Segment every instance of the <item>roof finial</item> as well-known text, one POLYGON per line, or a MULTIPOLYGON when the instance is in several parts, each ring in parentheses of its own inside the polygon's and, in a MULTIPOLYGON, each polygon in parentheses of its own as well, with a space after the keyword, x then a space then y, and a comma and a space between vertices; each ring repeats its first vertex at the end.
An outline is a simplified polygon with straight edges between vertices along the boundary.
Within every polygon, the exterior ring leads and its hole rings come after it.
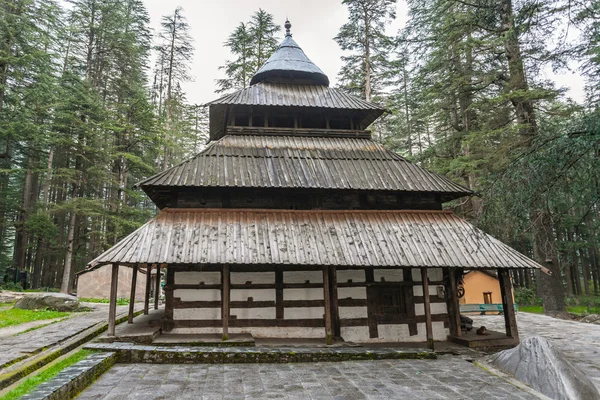
POLYGON ((292 25, 291 24, 289 21, 290 20, 286 18, 286 20, 284 26, 286 29, 286 37, 289 36, 291 37, 292 35, 290 31, 292 25))

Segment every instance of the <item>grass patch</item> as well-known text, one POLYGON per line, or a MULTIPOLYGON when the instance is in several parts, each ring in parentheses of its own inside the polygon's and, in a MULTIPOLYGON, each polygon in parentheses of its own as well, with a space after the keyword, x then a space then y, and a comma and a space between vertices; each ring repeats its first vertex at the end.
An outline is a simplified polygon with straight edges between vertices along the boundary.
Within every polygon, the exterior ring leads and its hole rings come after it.
POLYGON ((14 302, 0 302, 0 308, 11 308, 15 305, 16 301, 12 301, 14 302))
POLYGON ((518 311, 521 312, 525 312, 539 314, 543 314, 543 306, 520 306, 519 304, 518 311))
MULTIPOLYGON (((98 303, 103 303, 107 304, 111 301, 109 299, 95 298, 79 298, 77 299, 81 302, 98 303)), ((118 298, 117 301, 117 305, 128 305, 129 303, 129 299, 122 298, 118 298)))
POLYGON ((26 310, 13 308, 13 309, 4 310, 0 311, 0 328, 17 325, 32 321, 50 319, 60 318, 68 316, 69 312, 63 312, 44 310, 26 310))
POLYGON ((0 398, 2 400, 16 400, 28 393, 34 391, 37 386, 55 377, 62 370, 80 361, 88 356, 91 352, 87 350, 81 350, 58 362, 35 376, 28 378, 4 396, 0 398))
MULTIPOLYGON (((581 315, 585 314, 596 313, 596 314, 600 313, 600 309, 592 307, 586 306, 567 306, 567 311, 570 313, 581 315)), ((519 306, 519 311, 532 313, 539 314, 544 314, 543 306, 519 306)))

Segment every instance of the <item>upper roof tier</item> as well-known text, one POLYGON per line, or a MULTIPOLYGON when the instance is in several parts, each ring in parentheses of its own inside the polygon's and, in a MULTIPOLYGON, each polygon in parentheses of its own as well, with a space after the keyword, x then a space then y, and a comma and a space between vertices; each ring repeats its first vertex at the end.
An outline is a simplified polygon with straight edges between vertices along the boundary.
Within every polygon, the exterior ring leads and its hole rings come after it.
POLYGON ((250 84, 253 85, 262 82, 274 82, 297 83, 329 86, 329 80, 322 70, 313 63, 305 54, 298 44, 293 40, 290 32, 291 24, 287 21, 285 22, 286 32, 286 37, 276 50, 266 62, 252 78, 250 84))

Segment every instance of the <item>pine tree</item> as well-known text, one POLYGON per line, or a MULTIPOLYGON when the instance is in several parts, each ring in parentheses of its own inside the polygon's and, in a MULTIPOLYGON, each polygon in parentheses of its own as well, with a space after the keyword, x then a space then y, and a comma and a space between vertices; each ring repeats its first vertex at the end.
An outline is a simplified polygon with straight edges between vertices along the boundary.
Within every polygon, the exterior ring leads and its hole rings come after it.
POLYGON ((250 22, 246 23, 241 22, 230 35, 228 39, 224 44, 228 47, 232 55, 236 57, 234 60, 226 60, 225 65, 218 67, 225 72, 226 78, 218 79, 217 84, 218 88, 215 92, 219 93, 242 89, 248 86, 252 77, 268 59, 276 48, 278 43, 276 33, 280 30, 280 26, 273 22, 274 16, 262 9, 260 9, 252 15, 250 22))
POLYGON ((338 35, 334 38, 340 46, 342 50, 351 52, 353 54, 342 57, 343 65, 339 75, 341 86, 352 92, 358 93, 368 101, 380 90, 382 83, 380 78, 385 72, 388 53, 392 45, 392 39, 385 34, 385 27, 395 16, 396 0, 343 0, 343 4, 348 6, 349 18, 348 22, 342 26, 338 35))

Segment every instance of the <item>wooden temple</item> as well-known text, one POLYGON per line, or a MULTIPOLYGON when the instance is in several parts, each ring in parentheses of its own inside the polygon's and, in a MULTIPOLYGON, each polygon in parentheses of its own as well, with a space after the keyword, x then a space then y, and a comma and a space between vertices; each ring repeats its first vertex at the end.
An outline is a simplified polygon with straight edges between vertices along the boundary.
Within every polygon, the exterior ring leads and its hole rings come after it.
MULTIPOLYGON (((330 87, 328 77, 310 61, 292 37, 288 21, 285 40, 252 79, 250 86, 210 102, 210 142, 205 150, 188 160, 138 183, 160 210, 160 214, 91 262, 88 269, 112 263, 114 272, 121 265, 159 270, 166 278, 163 332, 191 334, 220 334, 225 341, 231 334, 240 333, 269 338, 320 338, 329 345, 334 339, 359 343, 378 342, 419 342, 428 343, 461 337, 457 281, 465 270, 496 270, 500 279, 506 322, 506 343, 518 343, 509 269, 540 268, 538 264, 441 207, 444 202, 471 195, 471 191, 445 178, 415 165, 372 140, 368 127, 386 111, 381 107, 330 87)), ((109 334, 114 334, 115 299, 112 298, 109 334)), ((146 313, 150 305, 146 296, 146 313)))

